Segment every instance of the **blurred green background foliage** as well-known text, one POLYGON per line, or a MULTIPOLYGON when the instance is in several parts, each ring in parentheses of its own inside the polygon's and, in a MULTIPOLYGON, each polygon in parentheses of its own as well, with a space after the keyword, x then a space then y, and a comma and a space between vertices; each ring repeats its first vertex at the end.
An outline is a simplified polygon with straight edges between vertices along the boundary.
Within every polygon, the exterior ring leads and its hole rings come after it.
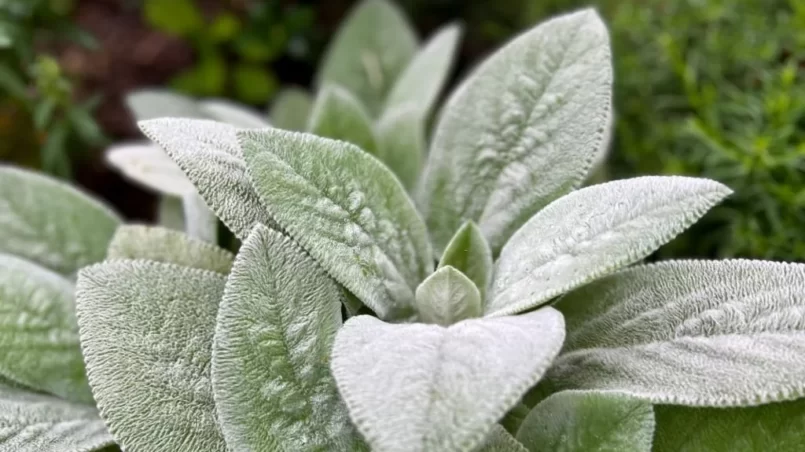
MULTIPOLYGON (((659 252, 657 257, 744 257, 805 261, 805 2, 800 0, 398 0, 423 37, 443 24, 458 19, 464 23, 465 33, 453 84, 485 55, 523 29, 550 16, 589 5, 596 6, 610 27, 615 71, 616 124, 607 171, 611 179, 648 174, 676 174, 714 178, 734 188, 735 194, 696 226, 659 252)), ((291 84, 308 88, 324 47, 354 1, 210 0, 0 0, 0 111, 0 158, 42 167, 57 174, 69 175, 70 162, 83 149, 98 150, 107 134, 118 140, 136 132, 98 126, 92 115, 99 98, 108 98, 121 111, 120 93, 106 93, 103 88, 75 90, 82 82, 64 73, 62 53, 51 48, 48 41, 70 41, 90 52, 97 43, 83 27, 76 8, 92 3, 116 4, 106 10, 136 18, 137 25, 174 41, 171 48, 185 49, 190 57, 177 59, 162 78, 134 79, 127 87, 160 83, 190 95, 228 98, 263 110, 274 100, 279 88, 291 84), (34 132, 27 135, 16 133, 26 127, 34 132)), ((117 111, 111 108, 94 116, 103 123, 117 111)), ((159 66, 163 57, 155 57, 148 68, 159 66)))

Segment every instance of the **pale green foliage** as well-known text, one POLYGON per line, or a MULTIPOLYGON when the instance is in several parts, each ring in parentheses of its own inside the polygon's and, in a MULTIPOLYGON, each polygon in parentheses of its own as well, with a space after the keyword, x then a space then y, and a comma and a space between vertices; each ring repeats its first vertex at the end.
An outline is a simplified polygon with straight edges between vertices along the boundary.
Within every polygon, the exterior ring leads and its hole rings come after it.
POLYGON ((202 113, 210 119, 228 123, 236 127, 249 128, 261 128, 270 126, 265 118, 260 115, 230 101, 222 99, 209 99, 196 102, 198 107, 202 113))
POLYGON ((212 379, 218 418, 229 449, 240 451, 300 451, 305 450, 356 451, 365 449, 351 422, 326 365, 336 332, 341 325, 340 290, 302 249, 285 236, 258 224, 242 247, 226 286, 219 313, 213 351, 212 379))
POLYGON ((182 198, 182 202, 184 217, 185 230, 189 236, 201 240, 213 243, 217 242, 218 219, 200 195, 196 192, 188 192, 182 198))
POLYGON ((173 230, 160 227, 153 227, 142 225, 124 225, 118 228, 109 245, 107 259, 144 259, 159 262, 170 263, 188 267, 217 272, 225 275, 229 273, 234 259, 232 253, 209 243, 193 239, 183 233, 173 230))
POLYGON ((656 176, 621 180, 583 188, 555 201, 535 215, 513 235, 500 254, 486 312, 496 315, 506 315, 535 307, 562 293, 644 258, 698 220, 703 214, 729 194, 730 190, 717 182, 704 179, 656 176))
POLYGON ((105 205, 70 186, 54 179, 22 169, 0 165, 0 252, 17 255, 67 276, 71 276, 83 266, 102 260, 106 251, 106 245, 120 222, 119 217, 105 205))
POLYGON ((321 87, 328 83, 335 83, 349 90, 365 105, 372 116, 377 116, 389 92, 416 52, 418 41, 414 31, 397 6, 387 0, 362 0, 351 12, 339 29, 324 58, 316 80, 321 87))
POLYGON ((307 128, 308 132, 319 136, 349 142, 371 154, 376 154, 377 142, 373 128, 373 122, 369 115, 360 102, 348 91, 335 84, 330 83, 320 89, 316 101, 312 110, 307 128))
POLYGON ((468 320, 446 327, 423 324, 389 324, 370 316, 357 316, 348 320, 337 335, 332 354, 332 369, 341 394, 349 409, 351 418, 374 451, 470 451, 482 444, 497 420, 516 403, 525 390, 537 382, 561 347, 565 332, 562 316, 550 307, 535 312, 516 316, 468 320))
POLYGON ((160 147, 148 142, 134 142, 115 145, 107 149, 105 153, 105 159, 109 164, 127 178, 145 187, 158 193, 180 197, 189 192, 194 192, 195 188, 176 163, 175 164, 160 147))
POLYGON ((499 425, 493 425, 491 432, 487 437, 483 446, 476 450, 478 452, 527 452, 527 449, 509 433, 504 428, 499 425))
POLYGON ((612 72, 606 27, 591 9, 550 20, 524 33, 487 59, 453 92, 443 110, 437 125, 424 173, 419 205, 427 221, 436 250, 442 251, 453 234, 465 220, 476 220, 495 251, 499 251, 510 235, 545 205, 570 191, 581 183, 595 156, 604 145, 605 130, 610 112, 612 72))
POLYGON ((433 269, 432 252, 424 225, 404 189, 387 168, 358 148, 350 144, 277 129, 237 132, 256 191, 277 222, 337 280, 383 318, 399 318, 413 313, 414 289, 433 269))
POLYGON ((72 283, 56 273, 20 258, 0 253, 0 351, 0 376, 29 388, 50 393, 69 400, 91 404, 93 399, 86 379, 83 360, 79 346, 78 330, 75 317, 73 294, 74 288, 72 283))
POLYGON ((470 221, 465 223, 455 234, 448 244, 439 262, 439 268, 449 265, 464 273, 477 287, 483 301, 486 297, 486 293, 493 274, 493 260, 491 250, 487 241, 475 223, 470 221))
POLYGON ((237 127, 250 128, 268 127, 269 123, 263 117, 243 106, 221 99, 212 99, 198 100, 170 91, 158 89, 143 89, 126 96, 126 103, 135 118, 139 121, 164 117, 174 117, 208 119, 224 122, 237 127))
POLYGON ((481 297, 480 293, 474 282, 458 270, 450 266, 443 266, 422 282, 416 290, 415 297, 417 310, 420 322, 431 323, 447 326, 462 320, 478 317, 482 315, 481 297))
POLYGON ((555 306, 566 315, 569 333, 563 351, 547 375, 549 388, 617 390, 654 402, 701 406, 745 406, 799 398, 805 394, 805 361, 801 359, 805 344, 805 264, 787 264, 757 261, 680 261, 637 267, 600 280, 567 295, 555 306))
POLYGON ((217 273, 143 260, 112 260, 83 269, 79 274, 77 289, 79 330, 90 384, 101 414, 114 437, 124 450, 167 450, 179 452, 225 451, 226 447, 217 425, 210 376, 211 350, 218 305, 224 290, 225 277, 217 273))
POLYGON ((273 126, 286 130, 297 131, 304 131, 307 129, 308 119, 313 106, 314 101, 309 93, 299 88, 286 88, 279 92, 272 105, 269 113, 273 126))
POLYGON ((113 440, 107 431, 95 408, 89 405, 64 401, 51 396, 26 392, 0 385, 0 452, 87 452, 96 451, 113 444, 113 440))
POLYGON ((563 391, 550 396, 535 407, 524 420, 517 435, 517 439, 531 452, 652 452, 652 439, 655 427, 654 414, 651 404, 619 394, 578 391, 563 391))
POLYGON ((407 190, 411 191, 416 185, 422 165, 426 148, 425 125, 418 107, 408 105, 386 112, 376 125, 377 141, 377 150, 376 155, 398 178, 407 190))

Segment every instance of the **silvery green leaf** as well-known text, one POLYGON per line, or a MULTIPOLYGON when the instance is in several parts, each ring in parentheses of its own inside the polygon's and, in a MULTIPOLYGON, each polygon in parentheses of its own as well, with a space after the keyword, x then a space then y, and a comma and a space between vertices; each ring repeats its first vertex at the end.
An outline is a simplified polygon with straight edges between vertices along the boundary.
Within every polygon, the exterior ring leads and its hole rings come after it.
POLYGON ((463 320, 482 316, 481 295, 474 283, 460 271, 451 266, 443 266, 422 282, 416 290, 415 297, 419 320, 425 323, 430 323, 447 326, 463 320))
POLYGON ((406 324, 389 324, 371 316, 359 316, 349 319, 338 332, 332 354, 332 370, 341 395, 346 403, 352 420, 374 451, 382 452, 401 451, 469 451, 481 446, 497 422, 542 375, 560 349, 564 334, 562 315, 548 307, 519 316, 471 319, 446 327, 418 323, 406 324))
POLYGON ((502 427, 508 432, 515 434, 523 421, 530 411, 529 406, 523 401, 521 401, 508 411, 504 417, 499 422, 502 427))
POLYGON ((198 118, 205 118, 206 116, 200 109, 193 98, 167 90, 150 88, 136 91, 126 96, 125 101, 127 106, 137 121, 141 121, 165 117, 198 118))
POLYGON ((107 431, 94 406, 65 401, 48 395, 27 392, 16 389, 0 386, 0 452, 87 452, 98 451, 115 443, 107 431))
POLYGON ((0 165, 0 252, 17 255, 44 266, 64 275, 70 275, 83 266, 102 260, 109 241, 120 221, 119 216, 104 204, 73 187, 50 177, 26 170, 0 165))
POLYGON ((227 123, 236 127, 243 128, 258 128, 271 127, 267 120, 256 112, 246 107, 224 99, 208 99, 206 100, 198 101, 198 109, 205 115, 211 119, 227 123))
POLYGON ((226 278, 221 274, 185 267, 143 260, 112 260, 80 270, 76 291, 79 330, 90 383, 101 415, 122 449, 132 451, 223 452, 227 449, 217 424, 210 379, 211 349, 219 301, 222 296, 226 278))
POLYGON ((149 142, 134 142, 115 145, 106 150, 105 159, 112 167, 128 179, 157 193, 171 195, 177 197, 183 196, 185 193, 194 192, 195 188, 179 167, 170 158, 164 151, 157 146, 149 142))
POLYGON ((137 123, 147 136, 162 147, 167 153, 183 170, 196 187, 198 192, 207 204, 232 232, 242 241, 246 238, 254 224, 262 223, 272 227, 276 225, 262 204, 249 179, 242 153, 235 134, 237 129, 229 125, 208 120, 165 118, 137 123))
POLYGON ((334 84, 327 84, 320 90, 310 116, 307 131, 318 136, 350 142, 371 154, 375 154, 377 145, 372 120, 363 106, 350 92, 334 84))
POLYGON ((73 295, 74 287, 72 283, 60 275, 23 259, 0 253, 0 356, 0 375, 14 382, 39 391, 47 392, 72 401, 90 403, 93 399, 87 381, 84 364, 79 344, 73 295))
POLYGON ((499 425, 495 425, 486 439, 484 445, 477 449, 476 452, 528 452, 526 448, 509 433, 504 428, 499 425))
POLYGON ((213 211, 209 208, 204 200, 196 191, 185 194, 182 198, 182 202, 184 214, 185 232, 190 236, 197 239, 216 244, 218 235, 218 219, 213 211))
POLYGON ((426 147, 425 130, 425 125, 418 107, 407 105, 387 112, 376 124, 377 142, 377 157, 395 173, 407 190, 412 190, 416 185, 421 169, 426 147))
POLYGON ((652 404, 615 393, 600 393, 588 391, 564 391, 552 395, 537 405, 524 420, 516 436, 519 441, 531 452, 588 452, 592 451, 631 452, 651 452, 655 423, 652 404))
POLYGON ((122 225, 117 230, 109 246, 107 259, 141 259, 174 264, 182 266, 212 271, 223 274, 228 274, 233 263, 234 257, 230 252, 210 243, 194 239, 181 232, 161 227, 154 227, 142 225, 122 225))
POLYGON ((286 88, 279 92, 274 101, 269 114, 272 123, 275 127, 287 130, 296 131, 303 131, 307 130, 308 119, 314 102, 310 94, 302 89, 296 88, 286 88))
POLYGON ((389 92, 417 50, 418 41, 414 31, 401 10, 389 0, 363 0, 355 6, 341 25, 329 47, 322 62, 321 71, 317 76, 317 83, 320 87, 327 83, 334 83, 342 86, 357 96, 373 116, 379 112, 389 92))
POLYGON ((334 279, 343 285, 382 318, 401 318, 413 313, 414 289, 432 271, 433 257, 424 224, 398 180, 378 160, 351 144, 322 138, 312 135, 273 129, 238 131, 238 134, 253 183, 262 200, 279 224, 317 260, 334 279))
POLYGON ((486 311, 495 315, 506 315, 527 310, 544 303, 559 295, 644 258, 701 218, 708 210, 732 192, 720 183, 706 179, 672 176, 652 176, 615 181, 583 188, 565 196, 554 202, 537 214, 515 233, 503 249, 498 259, 486 311))
POLYGON ((399 77, 391 90, 385 103, 384 114, 407 105, 415 107, 419 112, 419 117, 424 121, 436 101, 450 73, 462 31, 462 27, 457 24, 451 24, 441 28, 434 35, 413 58, 399 77))
POLYGON ((754 405, 797 398, 805 395, 805 362, 801 358, 805 350, 805 265, 757 261, 683 261, 641 266, 612 275, 575 291, 560 299, 556 307, 566 315, 569 334, 562 353, 546 376, 548 385, 552 390, 565 388, 621 391, 655 403, 701 406, 731 406, 754 405))
POLYGON ((612 75, 608 32, 595 10, 587 9, 550 20, 520 35, 486 60, 453 93, 440 114, 423 177, 419 201, 437 250, 442 251, 452 235, 465 220, 477 221, 496 254, 511 234, 544 206, 570 191, 581 183, 599 149, 606 145, 604 129, 610 113, 612 75))
POLYGON ((486 295, 487 289, 491 280, 493 269, 493 260, 491 250, 488 243, 477 225, 473 221, 468 221, 458 230, 448 244, 439 262, 439 268, 448 265, 456 268, 474 282, 480 293, 483 301, 486 295))
POLYGON ((655 407, 657 426, 653 452, 746 452, 769 451, 801 451, 805 442, 805 400, 799 399, 794 401, 774 403, 753 407, 719 408, 701 408, 661 405, 655 407))
POLYGON ((174 196, 164 195, 159 197, 157 209, 157 224, 163 227, 179 231, 185 231, 184 216, 184 208, 182 199, 174 196))
POLYGON ((302 249, 288 238, 262 225, 257 225, 242 246, 226 286, 218 317, 212 357, 212 381, 219 422, 230 451, 294 451, 311 450, 342 451, 365 450, 363 443, 352 426, 327 365, 336 330, 341 326, 341 290, 302 249))

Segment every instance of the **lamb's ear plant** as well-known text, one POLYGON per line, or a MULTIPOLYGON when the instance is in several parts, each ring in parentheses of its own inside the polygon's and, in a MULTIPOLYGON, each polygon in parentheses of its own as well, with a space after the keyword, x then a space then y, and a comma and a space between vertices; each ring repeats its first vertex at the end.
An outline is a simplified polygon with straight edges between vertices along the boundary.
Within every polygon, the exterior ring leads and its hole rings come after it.
MULTIPOLYGON (((593 450, 778 450, 805 442, 805 359, 805 265, 754 261, 682 261, 647 265, 637 264, 701 217, 731 191, 716 181, 687 177, 641 177, 578 188, 607 147, 612 76, 608 32, 596 12, 588 9, 555 18, 521 34, 475 69, 451 95, 438 119, 415 202, 398 176, 377 157, 349 142, 274 128, 240 128, 207 119, 162 118, 139 122, 141 129, 175 161, 213 212, 244 242, 230 269, 220 252, 181 243, 174 257, 159 250, 120 251, 118 258, 81 270, 78 281, 78 322, 93 393, 112 434, 125 450, 193 451, 254 450, 494 451, 593 450), (791 419, 777 434, 768 434, 780 419, 791 419)), ((362 86, 357 98, 385 92, 362 86)), ((356 46, 375 44, 344 32, 356 46)), ((382 11, 383 2, 368 1, 367 11, 382 11)), ((165 243, 161 234, 149 234, 154 243, 165 243)), ((375 98, 368 116, 383 104, 375 98)))
POLYGON ((119 217, 101 202, 62 182, 44 175, 4 165, 0 167, 0 313, 0 433, 0 452, 86 452, 104 449, 115 444, 96 410, 87 378, 79 342, 75 311, 74 282, 75 272, 82 267, 104 259, 108 243, 120 221, 119 217))

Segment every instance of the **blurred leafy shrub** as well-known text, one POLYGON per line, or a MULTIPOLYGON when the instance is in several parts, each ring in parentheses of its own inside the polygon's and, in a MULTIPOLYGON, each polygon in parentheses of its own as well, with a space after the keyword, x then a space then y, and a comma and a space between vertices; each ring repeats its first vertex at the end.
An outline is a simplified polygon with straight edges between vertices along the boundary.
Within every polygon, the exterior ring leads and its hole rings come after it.
POLYGON ((51 174, 63 177, 71 176, 71 156, 89 147, 99 146, 105 143, 105 137, 92 116, 92 111, 100 99, 95 97, 79 103, 74 100, 73 85, 56 60, 43 52, 49 45, 67 40, 89 48, 96 46, 93 37, 72 24, 69 18, 74 5, 72 0, 1 0, 0 5, 0 159, 31 167, 38 167, 51 174))
POLYGON ((173 79, 172 87, 187 94, 199 96, 232 98, 248 104, 261 105, 268 101, 276 92, 279 82, 269 65, 288 52, 299 58, 305 58, 307 51, 305 36, 313 26, 313 10, 307 6, 295 5, 287 6, 276 0, 237 2, 221 2, 224 6, 213 12, 203 11, 195 0, 145 0, 143 6, 144 17, 151 26, 166 33, 186 39, 195 47, 197 54, 197 63, 173 79))

